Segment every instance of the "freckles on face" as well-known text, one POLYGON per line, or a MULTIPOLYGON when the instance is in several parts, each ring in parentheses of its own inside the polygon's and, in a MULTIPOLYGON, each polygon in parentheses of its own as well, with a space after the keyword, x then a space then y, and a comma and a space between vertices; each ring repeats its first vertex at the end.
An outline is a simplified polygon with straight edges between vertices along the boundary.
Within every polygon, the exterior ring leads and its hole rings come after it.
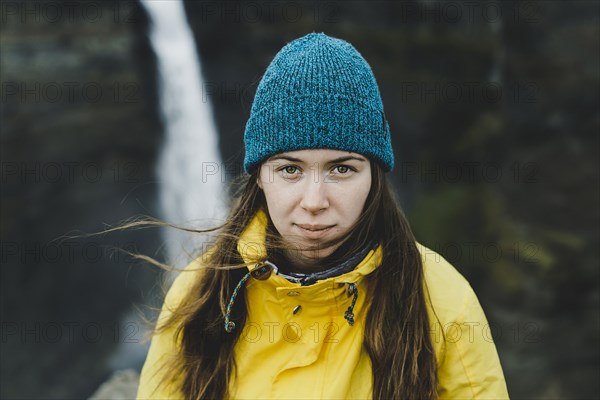
MULTIPOLYGON (((277 231, 289 243, 308 246, 346 234, 361 214, 371 187, 371 168, 368 159, 360 154, 344 151, 324 149, 304 150, 281 153, 269 159, 261 165, 258 183, 264 193, 269 214, 277 231)), ((336 249, 320 252, 319 257, 332 253, 336 249)))

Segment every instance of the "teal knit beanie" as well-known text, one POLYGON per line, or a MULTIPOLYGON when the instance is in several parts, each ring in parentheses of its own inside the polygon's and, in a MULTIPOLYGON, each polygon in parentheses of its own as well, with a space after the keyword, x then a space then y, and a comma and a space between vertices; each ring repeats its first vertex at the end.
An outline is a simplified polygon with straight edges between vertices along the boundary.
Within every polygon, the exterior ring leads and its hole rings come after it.
POLYGON ((389 129, 378 87, 370 66, 355 48, 346 41, 328 36, 323 33, 312 33, 286 44, 276 55, 267 69, 258 86, 244 134, 245 150, 244 170, 249 173, 269 156, 288 151, 323 148, 356 152, 379 162, 386 172, 393 169, 394 160, 389 129))

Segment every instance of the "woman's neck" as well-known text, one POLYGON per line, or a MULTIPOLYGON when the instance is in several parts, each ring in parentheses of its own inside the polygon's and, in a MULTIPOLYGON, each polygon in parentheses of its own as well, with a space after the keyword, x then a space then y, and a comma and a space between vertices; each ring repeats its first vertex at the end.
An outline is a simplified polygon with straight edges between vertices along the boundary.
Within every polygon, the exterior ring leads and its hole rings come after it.
POLYGON ((331 254, 325 257, 317 258, 312 258, 304 256, 299 256, 295 254, 290 254, 289 250, 275 255, 276 259, 279 259, 280 265, 277 266, 284 272, 288 272, 303 273, 307 274, 321 272, 336 266, 343 261, 342 257, 348 250, 350 246, 348 242, 345 242, 337 247, 331 254))
POLYGON ((284 263, 283 268, 289 270, 285 272, 311 273, 320 272, 326 269, 327 267, 323 262, 324 259, 319 259, 304 257, 293 256, 286 251, 283 255, 284 260, 283 261, 284 263))

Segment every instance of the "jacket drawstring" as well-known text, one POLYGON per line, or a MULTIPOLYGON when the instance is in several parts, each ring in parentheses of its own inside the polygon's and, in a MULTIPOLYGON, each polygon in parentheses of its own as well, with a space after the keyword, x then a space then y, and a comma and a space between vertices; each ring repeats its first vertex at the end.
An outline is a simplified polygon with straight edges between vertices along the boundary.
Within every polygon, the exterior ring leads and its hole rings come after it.
POLYGON ((353 310, 357 300, 358 294, 358 290, 355 283, 349 283, 348 292, 348 296, 353 295, 352 303, 351 304, 348 308, 344 315, 344 317, 348 322, 350 326, 353 326, 354 322, 354 315, 353 310))
POLYGON ((259 280, 263 280, 267 279, 270 275, 272 271, 278 272, 277 267, 272 263, 268 261, 265 261, 262 266, 258 262, 254 269, 243 276, 238 283, 235 288, 228 304, 226 310, 224 326, 226 332, 231 333, 235 328, 236 324, 230 320, 231 312, 236 298, 241 288, 248 279, 252 276, 259 280))
POLYGON ((230 320, 231 311, 236 297, 239 291, 243 285, 251 276, 251 272, 247 272, 238 283, 235 288, 226 309, 225 320, 224 327, 226 332, 231 333, 235 327, 236 323, 230 320))

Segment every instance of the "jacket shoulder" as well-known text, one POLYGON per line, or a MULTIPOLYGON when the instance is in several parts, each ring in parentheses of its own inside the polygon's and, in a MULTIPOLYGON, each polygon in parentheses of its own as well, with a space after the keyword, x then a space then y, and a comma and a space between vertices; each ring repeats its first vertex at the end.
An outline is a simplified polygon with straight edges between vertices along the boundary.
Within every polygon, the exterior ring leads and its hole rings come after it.
POLYGON ((199 278, 199 274, 206 269, 205 264, 203 262, 204 256, 201 255, 188 263, 188 265, 175 276, 165 297, 163 307, 170 310, 178 307, 193 285, 199 278))
POLYGON ((427 301, 433 308, 442 323, 454 322, 461 317, 461 313, 469 297, 474 296, 473 289, 465 277, 450 263, 446 259, 436 252, 427 247, 417 243, 417 247, 420 252, 423 266, 426 295, 428 295, 427 301))
MULTIPOLYGON (((178 391, 179 383, 176 379, 164 383, 165 371, 164 366, 180 353, 180 343, 175 326, 171 326, 160 333, 153 335, 145 362, 140 373, 140 379, 136 399, 150 399, 183 398, 182 394, 178 391)), ((199 273, 205 269, 202 255, 189 263, 173 280, 165 297, 161 311, 156 322, 157 326, 161 326, 166 323, 181 304, 184 298, 199 277, 199 273)))
POLYGON ((426 302, 430 311, 431 335, 438 359, 439 386, 438 391, 440 399, 472 398, 509 399, 501 364, 489 328, 488 321, 475 293, 469 283, 459 271, 439 254, 424 246, 416 244, 422 256, 426 289, 426 302))

